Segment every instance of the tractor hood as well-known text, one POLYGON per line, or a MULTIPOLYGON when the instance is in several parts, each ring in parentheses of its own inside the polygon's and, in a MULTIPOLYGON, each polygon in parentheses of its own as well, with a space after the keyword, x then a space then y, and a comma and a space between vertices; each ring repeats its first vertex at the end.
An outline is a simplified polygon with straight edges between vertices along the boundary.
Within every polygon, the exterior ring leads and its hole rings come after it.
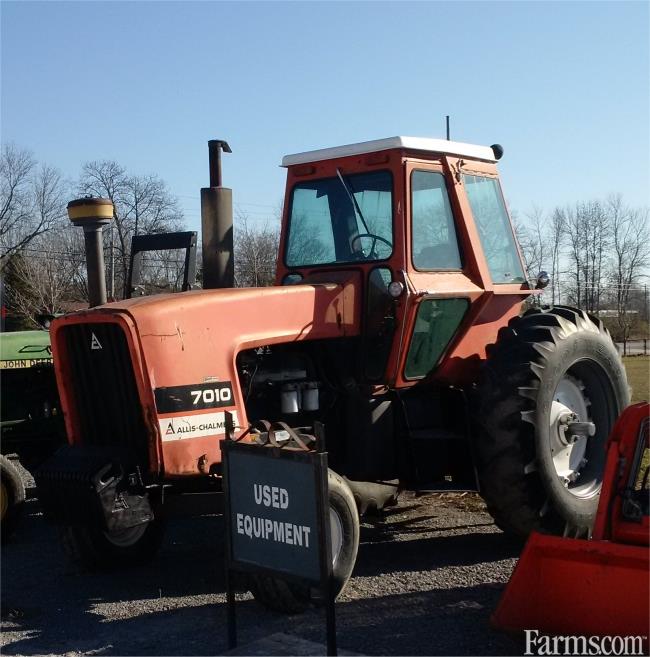
MULTIPOLYGON (((91 377, 107 378, 106 363, 124 358, 114 334, 124 332, 148 432, 153 442, 157 433, 163 450, 157 456, 167 474, 199 474, 197 454, 206 454, 207 464, 220 461, 215 436, 223 435, 223 411, 230 410, 241 428, 247 425, 245 405, 236 367, 236 355, 243 350, 272 344, 358 335, 360 323, 360 274, 353 272, 342 278, 341 282, 318 283, 279 287, 208 290, 133 299, 109 304, 56 319, 51 328, 55 367, 72 442, 82 439, 76 433, 78 424, 74 420, 74 370, 62 365, 71 361, 71 350, 86 364, 91 377), (192 392, 207 385, 216 390, 228 390, 226 402, 207 407, 193 403, 192 392)), ((107 381, 103 385, 127 389, 123 381, 107 381)))
POLYGON ((242 349, 286 342, 348 336, 359 333, 359 304, 356 296, 361 293, 357 274, 353 273, 343 282, 261 288, 235 288, 193 291, 179 294, 166 294, 120 301, 57 319, 53 326, 54 333, 67 323, 121 321, 131 325, 141 346, 152 387, 189 384, 215 377, 221 379, 233 373, 235 355, 242 349), (182 368, 178 366, 182 355, 182 368))

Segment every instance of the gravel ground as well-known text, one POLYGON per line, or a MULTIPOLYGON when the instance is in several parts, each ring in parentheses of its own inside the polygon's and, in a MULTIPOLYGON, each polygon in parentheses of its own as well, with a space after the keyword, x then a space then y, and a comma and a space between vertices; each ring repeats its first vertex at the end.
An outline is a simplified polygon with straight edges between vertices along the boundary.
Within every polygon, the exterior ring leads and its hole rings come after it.
MULTIPOLYGON (((82 573, 66 561, 55 529, 44 521, 37 500, 29 499, 22 524, 9 544, 2 547, 2 655, 212 655, 227 652, 225 596, 223 574, 222 518, 218 513, 172 519, 163 546, 152 565, 112 574, 82 573)), ((521 654, 522 645, 489 627, 489 617, 517 559, 518 547, 509 543, 494 526, 477 497, 452 495, 420 497, 403 495, 399 506, 363 525, 358 559, 352 580, 337 604, 338 648, 368 655, 486 655, 521 654)), ((311 641, 324 642, 324 613, 316 608, 289 618, 263 609, 247 593, 241 593, 237 607, 239 638, 241 645, 281 631, 311 641)))

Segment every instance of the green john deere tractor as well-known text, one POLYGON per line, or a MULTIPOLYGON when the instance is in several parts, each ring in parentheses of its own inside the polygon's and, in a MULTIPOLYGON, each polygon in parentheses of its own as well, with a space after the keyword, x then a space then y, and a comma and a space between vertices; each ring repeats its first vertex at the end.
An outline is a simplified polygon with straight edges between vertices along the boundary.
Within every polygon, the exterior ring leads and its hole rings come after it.
POLYGON ((65 431, 59 401, 52 361, 49 332, 44 330, 0 332, 0 367, 1 371, 0 404, 1 453, 0 458, 0 493, 1 533, 2 542, 7 541, 20 516, 25 498, 25 487, 14 461, 19 460, 26 469, 32 470, 50 456, 65 441, 65 431))
MULTIPOLYGON (((9 537, 20 515, 25 497, 24 485, 14 461, 18 459, 27 470, 34 471, 66 441, 64 421, 59 403, 48 330, 31 330, 32 331, 0 332, 0 361, 1 375, 0 424, 1 430, 0 487, 1 533, 3 543, 9 537)), ((181 249, 185 251, 181 290, 188 291, 195 285, 197 234, 194 230, 168 233, 133 236, 131 243, 131 261, 125 289, 125 298, 144 295, 151 291, 143 276, 143 252, 181 249)), ((45 329, 49 328, 52 315, 39 315, 35 318, 45 329)), ((0 278, 0 297, 3 282, 0 278)), ((2 317, 4 324, 4 307, 2 317)))

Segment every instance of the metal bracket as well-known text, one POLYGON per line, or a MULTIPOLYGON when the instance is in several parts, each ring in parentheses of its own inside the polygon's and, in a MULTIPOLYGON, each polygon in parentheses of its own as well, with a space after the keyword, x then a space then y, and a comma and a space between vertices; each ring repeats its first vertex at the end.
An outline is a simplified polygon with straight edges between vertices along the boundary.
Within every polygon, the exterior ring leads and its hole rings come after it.
POLYGON ((185 249, 182 291, 187 291, 193 288, 196 278, 196 263, 197 231, 191 231, 175 232, 146 235, 136 235, 132 237, 129 272, 124 294, 126 299, 136 296, 142 296, 141 278, 143 261, 142 254, 148 251, 161 251, 175 249, 185 249))

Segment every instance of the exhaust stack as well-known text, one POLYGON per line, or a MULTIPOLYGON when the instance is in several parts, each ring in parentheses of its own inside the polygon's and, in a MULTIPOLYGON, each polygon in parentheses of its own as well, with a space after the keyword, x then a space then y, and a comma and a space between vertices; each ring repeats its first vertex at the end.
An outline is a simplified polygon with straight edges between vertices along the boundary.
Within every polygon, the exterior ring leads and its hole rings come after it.
POLYGON ((114 213, 113 203, 108 199, 91 196, 70 201, 67 206, 68 216, 73 225, 84 228, 84 235, 88 283, 89 307, 101 305, 107 302, 102 233, 103 226, 108 224, 112 221, 114 213))
POLYGON ((210 140, 208 144, 209 150, 210 187, 201 189, 202 249, 203 277, 203 289, 226 288, 234 287, 234 255, 233 232, 232 189, 222 186, 221 152, 232 153, 228 143, 222 140, 210 140))

